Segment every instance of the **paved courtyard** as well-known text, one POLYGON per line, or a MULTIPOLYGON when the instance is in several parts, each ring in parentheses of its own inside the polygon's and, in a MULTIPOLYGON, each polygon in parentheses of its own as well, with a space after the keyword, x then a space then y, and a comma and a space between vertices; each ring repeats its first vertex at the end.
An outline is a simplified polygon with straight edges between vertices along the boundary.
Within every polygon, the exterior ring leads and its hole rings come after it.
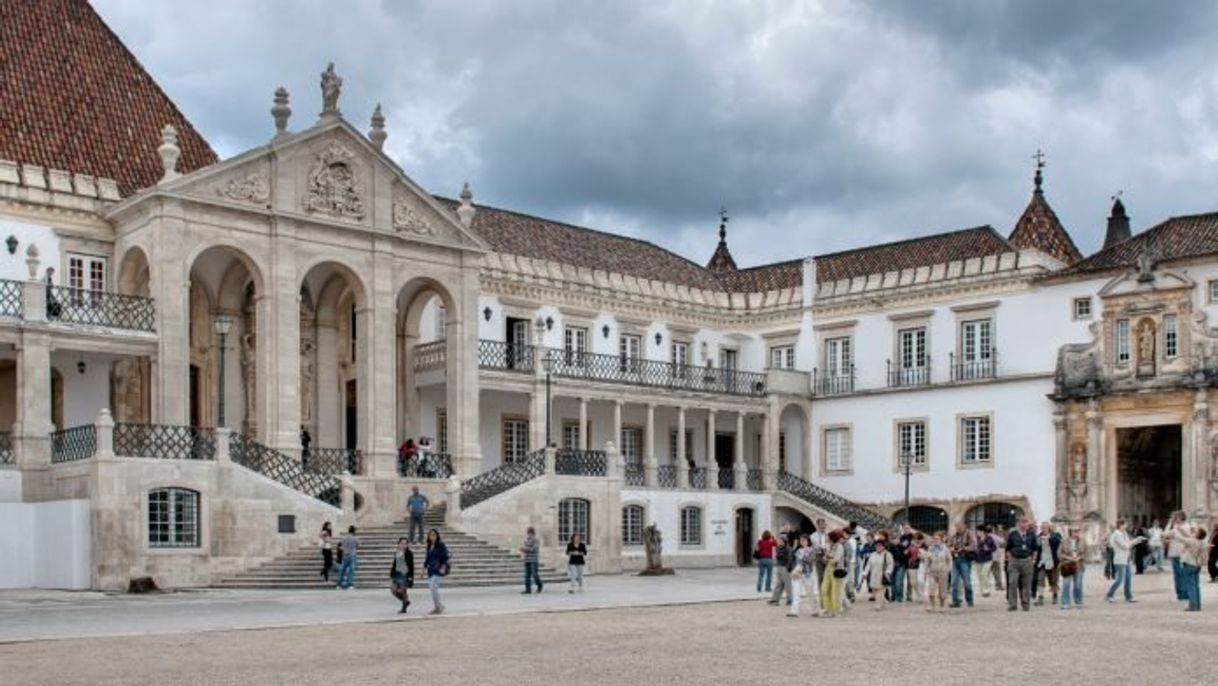
MULTIPOLYGON (((0 638, 15 642, 0 646, 5 684, 106 684, 395 683, 422 678, 427 683, 731 684, 791 679, 821 684, 874 683, 928 684, 1077 683, 1126 682, 1138 672, 1169 683, 1213 683, 1212 650, 1218 643, 1218 586, 1205 584, 1206 613, 1184 614, 1171 597, 1169 573, 1136 578, 1137 605, 1102 603, 1099 574, 1090 578, 1088 609, 1078 612, 1036 607, 1029 613, 1007 613, 1000 598, 981 599, 973 611, 930 616, 920 608, 896 606, 877 614, 864 604, 838 619, 788 618, 756 597, 747 570, 688 572, 669 579, 647 580, 627 576, 590 578, 590 591, 579 597, 553 587, 541 596, 523 598, 513 589, 473 589, 449 593, 449 617, 396 619, 388 592, 197 592, 142 598, 27 592, 0 594, 0 638)), ((428 610, 429 602, 420 596, 417 607, 428 610)))

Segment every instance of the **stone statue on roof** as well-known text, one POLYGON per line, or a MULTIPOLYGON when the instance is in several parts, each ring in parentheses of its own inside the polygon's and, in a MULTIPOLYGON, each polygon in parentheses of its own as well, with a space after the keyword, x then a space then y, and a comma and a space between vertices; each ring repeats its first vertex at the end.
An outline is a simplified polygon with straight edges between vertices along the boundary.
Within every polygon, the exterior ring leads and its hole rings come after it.
POLYGON ((337 105, 343 83, 343 79, 335 73, 334 62, 330 62, 322 74, 320 83, 323 105, 321 116, 325 117, 330 116, 336 117, 341 114, 337 105))

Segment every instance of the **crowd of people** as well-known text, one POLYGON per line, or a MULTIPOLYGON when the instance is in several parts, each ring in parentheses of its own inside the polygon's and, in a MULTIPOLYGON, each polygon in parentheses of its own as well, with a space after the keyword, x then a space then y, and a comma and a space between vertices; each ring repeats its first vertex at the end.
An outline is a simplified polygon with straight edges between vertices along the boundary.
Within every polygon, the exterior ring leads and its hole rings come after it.
POLYGON ((906 524, 898 532, 880 531, 863 533, 853 522, 840 529, 828 530, 825 519, 817 519, 813 533, 800 533, 786 525, 777 536, 764 531, 752 554, 757 563, 757 592, 769 594, 770 605, 786 605, 788 616, 799 617, 805 594, 815 617, 834 617, 851 608, 864 593, 874 610, 882 610, 890 603, 922 603, 930 613, 974 606, 977 596, 989 597, 993 590, 1005 594, 1008 612, 1023 611, 1048 603, 1063 610, 1082 609, 1089 560, 1102 559, 1104 577, 1110 581, 1104 600, 1115 603, 1118 591, 1126 602, 1135 602, 1132 577, 1151 567, 1162 572, 1165 559, 1171 565, 1175 595, 1191 613, 1201 610, 1200 577, 1206 567, 1211 582, 1218 582, 1218 527, 1211 537, 1204 528, 1190 523, 1182 512, 1174 514, 1166 529, 1155 522, 1148 530, 1118 519, 1101 541, 1102 550, 1092 551, 1078 526, 1059 528, 1046 521, 1037 527, 1025 516, 1012 529, 983 525, 971 530, 961 521, 949 531, 921 532, 906 524))

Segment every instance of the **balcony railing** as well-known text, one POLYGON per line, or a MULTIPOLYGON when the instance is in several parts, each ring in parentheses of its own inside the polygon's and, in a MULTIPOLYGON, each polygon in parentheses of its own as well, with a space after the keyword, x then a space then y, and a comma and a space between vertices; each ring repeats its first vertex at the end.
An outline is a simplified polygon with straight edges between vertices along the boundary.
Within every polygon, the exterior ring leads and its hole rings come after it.
POLYGON ((988 354, 982 353, 982 356, 975 359, 968 359, 958 358, 953 354, 949 354, 949 359, 951 363, 951 381, 965 381, 991 379, 996 378, 997 374, 997 349, 991 349, 988 354))
POLYGON ((269 478, 338 508, 341 504, 341 483, 337 477, 303 469, 298 460, 245 436, 241 434, 233 434, 230 440, 230 453, 233 463, 259 473, 269 478))
POLYGON ((11 280, 0 280, 0 316, 6 316, 18 318, 22 318, 24 313, 24 286, 22 282, 11 280))
POLYGON ((113 442, 115 455, 125 457, 185 460, 214 460, 216 450, 215 437, 213 429, 185 426, 118 422, 114 425, 113 442))
POLYGON ((689 470, 689 488, 697 490, 702 490, 707 488, 707 469, 704 467, 694 467, 689 470))
POLYGON ((624 485, 630 487, 642 487, 646 485, 645 471, 643 465, 635 463, 629 463, 624 466, 624 485))
POLYGON ((555 458, 555 473, 559 475, 574 476, 606 476, 608 460, 606 451, 593 450, 561 449, 556 451, 555 458))
POLYGON ((0 465, 10 465, 14 464, 14 455, 11 432, 0 432, 0 465))
POLYGON ((676 465, 660 465, 657 470, 657 486, 660 488, 675 488, 677 484, 677 469, 676 465))
POLYGON ((302 466, 308 471, 329 475, 337 475, 345 472, 354 475, 363 474, 363 456, 362 451, 355 449, 319 447, 311 447, 306 451, 302 451, 302 466))
POLYGON ((720 468, 717 470, 718 476, 718 488, 726 490, 732 490, 735 486, 735 474, 733 469, 729 468, 720 468))
POLYGON ((81 460, 91 458, 96 454, 97 440, 96 426, 90 424, 57 431, 51 434, 51 463, 61 463, 81 460))
POLYGON ((553 363, 552 373, 559 377, 644 386, 757 397, 763 397, 767 391, 767 375, 762 373, 683 365, 625 356, 551 349, 546 351, 553 363))
POLYGON ((534 368, 534 353, 533 346, 502 341, 486 340, 479 340, 479 367, 483 369, 524 372, 532 372, 534 368))
POLYGON ((420 455, 405 460, 398 458, 398 473, 400 477, 423 479, 447 479, 453 474, 451 454, 442 452, 432 452, 420 455))
POLYGON ((855 369, 853 365, 841 370, 837 370, 823 374, 814 368, 813 375, 813 393, 817 395, 835 395, 851 393, 854 391, 855 379, 855 369))
POLYGON ((894 388, 923 386, 931 384, 931 368, 928 358, 921 366, 903 366, 893 367, 891 360, 888 361, 888 386, 894 388))
POLYGON ((441 340, 415 346, 414 351, 414 371, 426 371, 436 369, 444 369, 446 364, 446 340, 441 340))
POLYGON ((47 320, 122 329, 151 332, 155 331, 155 304, 151 298, 62 286, 49 286, 47 293, 47 320))
POLYGON ((751 491, 762 491, 762 470, 758 469, 748 469, 746 476, 746 488, 751 491))

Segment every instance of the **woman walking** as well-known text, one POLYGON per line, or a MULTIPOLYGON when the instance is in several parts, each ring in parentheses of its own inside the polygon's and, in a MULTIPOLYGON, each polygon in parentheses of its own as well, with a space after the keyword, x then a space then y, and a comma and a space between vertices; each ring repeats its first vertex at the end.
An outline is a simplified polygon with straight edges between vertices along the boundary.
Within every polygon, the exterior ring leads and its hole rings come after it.
POLYGON ((874 610, 882 610, 885 603, 885 592, 892 583, 895 565, 892 553, 888 551, 883 541, 875 543, 875 551, 867 558, 867 582, 869 587, 870 601, 875 602, 874 610))
POLYGON ((323 522, 319 536, 319 545, 321 549, 323 565, 321 572, 322 581, 328 582, 330 571, 334 564, 333 555, 333 534, 330 521, 323 522))
POLYGON ((1079 527, 1069 527, 1066 540, 1061 543, 1059 550, 1059 566, 1062 582, 1060 608, 1067 611, 1073 602, 1075 609, 1082 609, 1083 599, 1085 560, 1087 552, 1087 546, 1080 533, 1079 527))
POLYGON ((757 592, 763 592, 763 580, 765 593, 771 593, 774 561, 774 550, 777 544, 770 531, 766 529, 757 544, 754 554, 758 566, 757 583, 757 592))
POLYGON ((427 549, 425 561, 425 570, 433 603, 433 610, 428 614, 435 615, 442 614, 445 609, 440 596, 441 579, 449 573, 449 552, 436 529, 430 529, 427 535, 427 549))
POLYGON ((846 565, 844 546, 842 542, 844 535, 841 530, 832 530, 828 535, 827 539, 828 547, 825 554, 825 577, 821 582, 821 595, 822 617, 834 617, 842 611, 842 592, 845 579, 848 573, 846 565))
POLYGON ((398 613, 403 614, 407 612, 410 602, 407 590, 413 585, 415 568, 413 554, 409 546, 409 537, 400 537, 398 541, 398 548, 395 553, 390 572, 391 586, 391 593, 402 602, 398 613))
POLYGON ((583 593, 583 575, 587 552, 586 546, 582 541, 580 533, 572 533, 566 551, 568 558, 568 576, 570 585, 569 593, 574 594, 578 585, 579 592, 583 593))
POLYGON ((945 611, 948 592, 949 577, 953 564, 952 555, 945 541, 945 533, 941 531, 935 533, 926 549, 921 555, 922 563, 927 568, 927 584, 926 595, 928 612, 945 611))

